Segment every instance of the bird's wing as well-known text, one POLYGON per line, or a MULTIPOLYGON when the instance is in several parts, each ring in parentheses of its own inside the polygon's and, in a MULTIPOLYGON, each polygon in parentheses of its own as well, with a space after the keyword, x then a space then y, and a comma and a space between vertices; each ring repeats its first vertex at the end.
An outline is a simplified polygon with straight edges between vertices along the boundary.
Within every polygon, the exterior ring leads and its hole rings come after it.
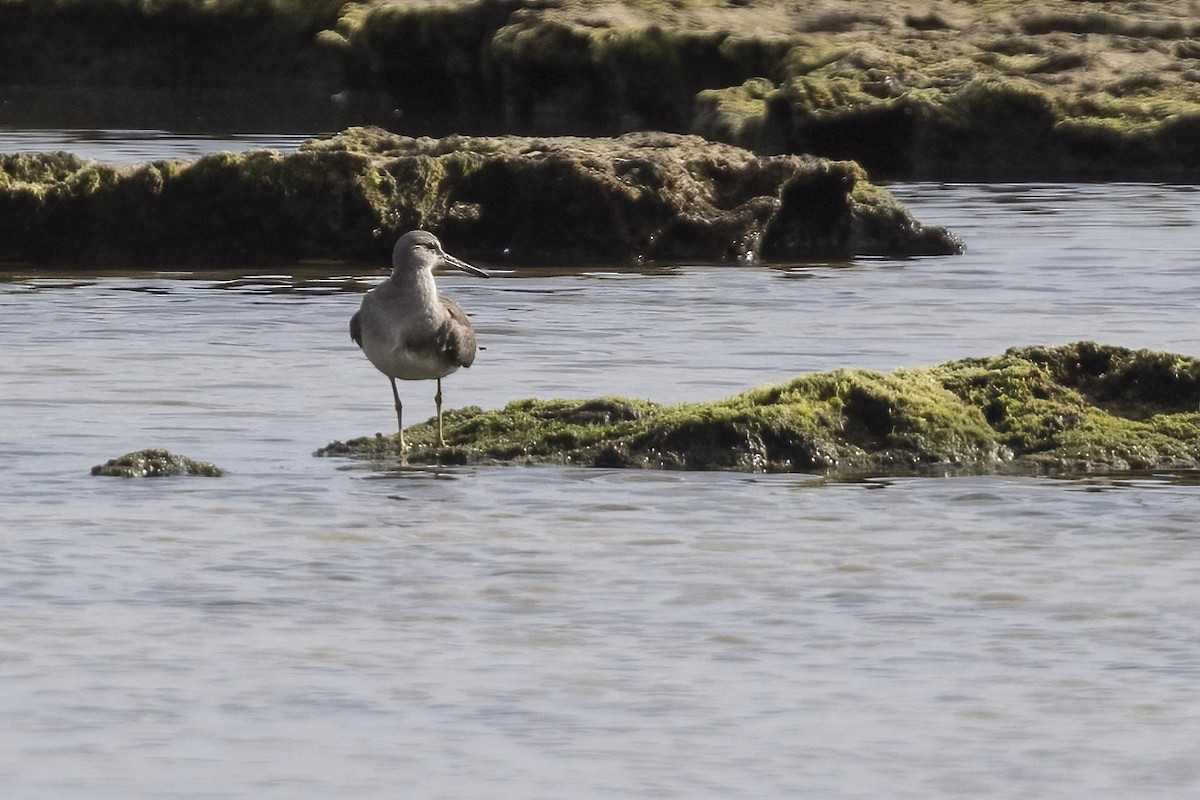
POLYGON ((438 345, 440 351, 454 360, 456 364, 462 367, 468 367, 473 363, 477 348, 475 335, 465 312, 453 301, 444 297, 439 298, 450 316, 439 332, 438 345))
POLYGON ((352 316, 349 323, 350 337, 361 349, 362 346, 362 327, 361 323, 360 312, 356 311, 352 316))

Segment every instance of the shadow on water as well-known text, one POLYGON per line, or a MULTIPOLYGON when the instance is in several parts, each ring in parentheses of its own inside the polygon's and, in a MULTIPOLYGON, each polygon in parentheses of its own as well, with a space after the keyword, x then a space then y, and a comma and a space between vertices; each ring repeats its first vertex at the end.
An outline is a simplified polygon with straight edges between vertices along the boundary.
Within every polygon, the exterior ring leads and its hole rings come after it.
POLYGON ((1140 491, 1147 489, 1171 487, 1200 487, 1200 470, 1179 470, 1177 471, 1130 471, 1081 476, 1077 475, 1047 476, 1052 480, 1068 482, 1078 490, 1090 492, 1104 492, 1128 490, 1140 491))
POLYGON ((402 135, 441 137, 451 135, 615 135, 624 129, 598 130, 569 116, 549 119, 532 126, 504 126, 494 120, 473 117, 459 108, 446 112, 428 109, 399 108, 400 100, 385 91, 337 91, 305 83, 233 88, 128 87, 93 86, 0 86, 0 153, 67 150, 85 158, 112 163, 122 163, 198 157, 211 152, 257 148, 293 150, 306 139, 327 136, 354 126, 378 126, 402 135))
MULTIPOLYGON (((369 471, 369 475, 364 476, 367 480, 440 481, 453 481, 474 476, 478 470, 472 467, 449 465, 416 464, 408 463, 398 455, 390 459, 375 459, 364 464, 348 464, 337 467, 343 471, 369 471)), ((407 499, 393 496, 389 499, 407 499)))
POLYGON ((376 91, 336 91, 306 83, 265 85, 257 87, 202 88, 115 86, 0 86, 0 130, 127 131, 157 131, 165 134, 264 135, 329 133, 357 125, 377 125, 411 135, 442 135, 454 132, 487 133, 485 125, 462 120, 461 115, 402 111, 389 93, 376 91))

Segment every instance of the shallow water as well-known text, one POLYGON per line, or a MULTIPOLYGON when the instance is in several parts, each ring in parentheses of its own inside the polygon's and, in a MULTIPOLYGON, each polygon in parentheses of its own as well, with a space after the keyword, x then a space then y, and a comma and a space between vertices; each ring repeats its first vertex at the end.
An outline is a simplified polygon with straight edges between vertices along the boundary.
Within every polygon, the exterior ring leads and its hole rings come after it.
POLYGON ((331 96, 307 89, 192 90, 119 87, 28 87, 0 86, 0 154, 67 151, 86 159, 118 164, 170 159, 193 159, 213 152, 268 148, 292 151, 307 138, 371 121, 371 117, 331 96))
POLYGON ((278 134, 250 134, 234 135, 198 132, 186 133, 149 129, 33 129, 5 130, 0 127, 0 153, 37 153, 63 151, 75 153, 82 158, 119 165, 132 164, 169 158, 188 160, 219 152, 239 152, 252 149, 274 149, 292 152, 312 136, 305 134, 282 136, 278 134))
MULTIPOLYGON (((829 482, 810 477, 546 468, 374 469, 310 454, 327 441, 391 429, 389 388, 348 340, 346 321, 375 275, 14 276, 0 287, 0 478, 0 708, 0 783, 13 798, 707 797, 924 798, 1193 797, 1199 787, 1200 483, 1192 474, 1130 475, 1068 480, 1000 477, 829 482), (231 473, 222 479, 115 480, 90 477, 91 465, 151 445, 216 462, 231 473)), ((1187 186, 901 186, 895 191, 924 221, 949 225, 969 242, 964 257, 751 269, 678 266, 640 272, 502 272, 489 282, 447 274, 440 283, 471 312, 484 350, 473 368, 446 380, 447 404, 495 407, 515 398, 625 394, 667 402, 713 398, 805 371, 854 366, 886 369, 1082 339, 1200 354, 1194 253, 1200 238, 1200 194, 1187 186)), ((432 386, 404 386, 412 420, 432 414, 432 386)))

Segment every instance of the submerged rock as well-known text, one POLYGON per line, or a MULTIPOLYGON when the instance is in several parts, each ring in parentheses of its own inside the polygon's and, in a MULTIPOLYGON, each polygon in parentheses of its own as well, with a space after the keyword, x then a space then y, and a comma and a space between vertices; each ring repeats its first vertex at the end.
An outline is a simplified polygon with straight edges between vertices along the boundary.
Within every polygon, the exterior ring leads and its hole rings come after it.
POLYGON ((311 141, 291 156, 267 151, 206 156, 194 162, 157 162, 123 169, 79 160, 67 154, 0 156, 0 241, 6 242, 4 259, 43 262, 153 264, 288 262, 308 258, 383 259, 398 235, 414 227, 432 230, 466 256, 495 263, 635 263, 652 260, 743 263, 760 259, 787 261, 860 255, 950 254, 961 250, 961 243, 943 228, 923 227, 883 189, 871 184, 857 164, 799 156, 760 157, 740 148, 678 134, 630 134, 612 139, 501 137, 410 138, 358 127, 326 140, 311 141))
MULTIPOLYGON (((1191 357, 1082 342, 1065 346, 1015 348, 1000 356, 955 361, 937 366, 882 373, 851 369, 801 376, 783 384, 757 388, 717 402, 666 406, 617 398, 586 400, 520 400, 497 411, 463 408, 443 415, 448 448, 435 447, 435 432, 428 423, 409 428, 406 436, 415 445, 407 460, 417 463, 549 463, 612 467, 831 473, 1078 472, 1200 468, 1200 360, 1191 357)), ((396 457, 396 437, 376 436, 331 443, 316 454, 376 460, 396 457)))
POLYGON ((91 475, 118 477, 159 477, 182 476, 220 477, 224 473, 221 469, 210 463, 198 461, 160 449, 148 449, 125 454, 102 465, 93 466, 91 475))

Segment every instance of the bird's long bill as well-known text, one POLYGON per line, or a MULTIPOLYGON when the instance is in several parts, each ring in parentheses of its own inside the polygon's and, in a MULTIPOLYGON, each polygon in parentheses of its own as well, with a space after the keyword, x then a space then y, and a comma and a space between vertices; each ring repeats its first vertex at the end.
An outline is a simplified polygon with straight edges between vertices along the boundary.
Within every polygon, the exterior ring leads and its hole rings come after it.
POLYGON ((491 277, 487 272, 455 257, 448 254, 444 254, 444 259, 446 264, 468 273, 485 278, 491 277))

